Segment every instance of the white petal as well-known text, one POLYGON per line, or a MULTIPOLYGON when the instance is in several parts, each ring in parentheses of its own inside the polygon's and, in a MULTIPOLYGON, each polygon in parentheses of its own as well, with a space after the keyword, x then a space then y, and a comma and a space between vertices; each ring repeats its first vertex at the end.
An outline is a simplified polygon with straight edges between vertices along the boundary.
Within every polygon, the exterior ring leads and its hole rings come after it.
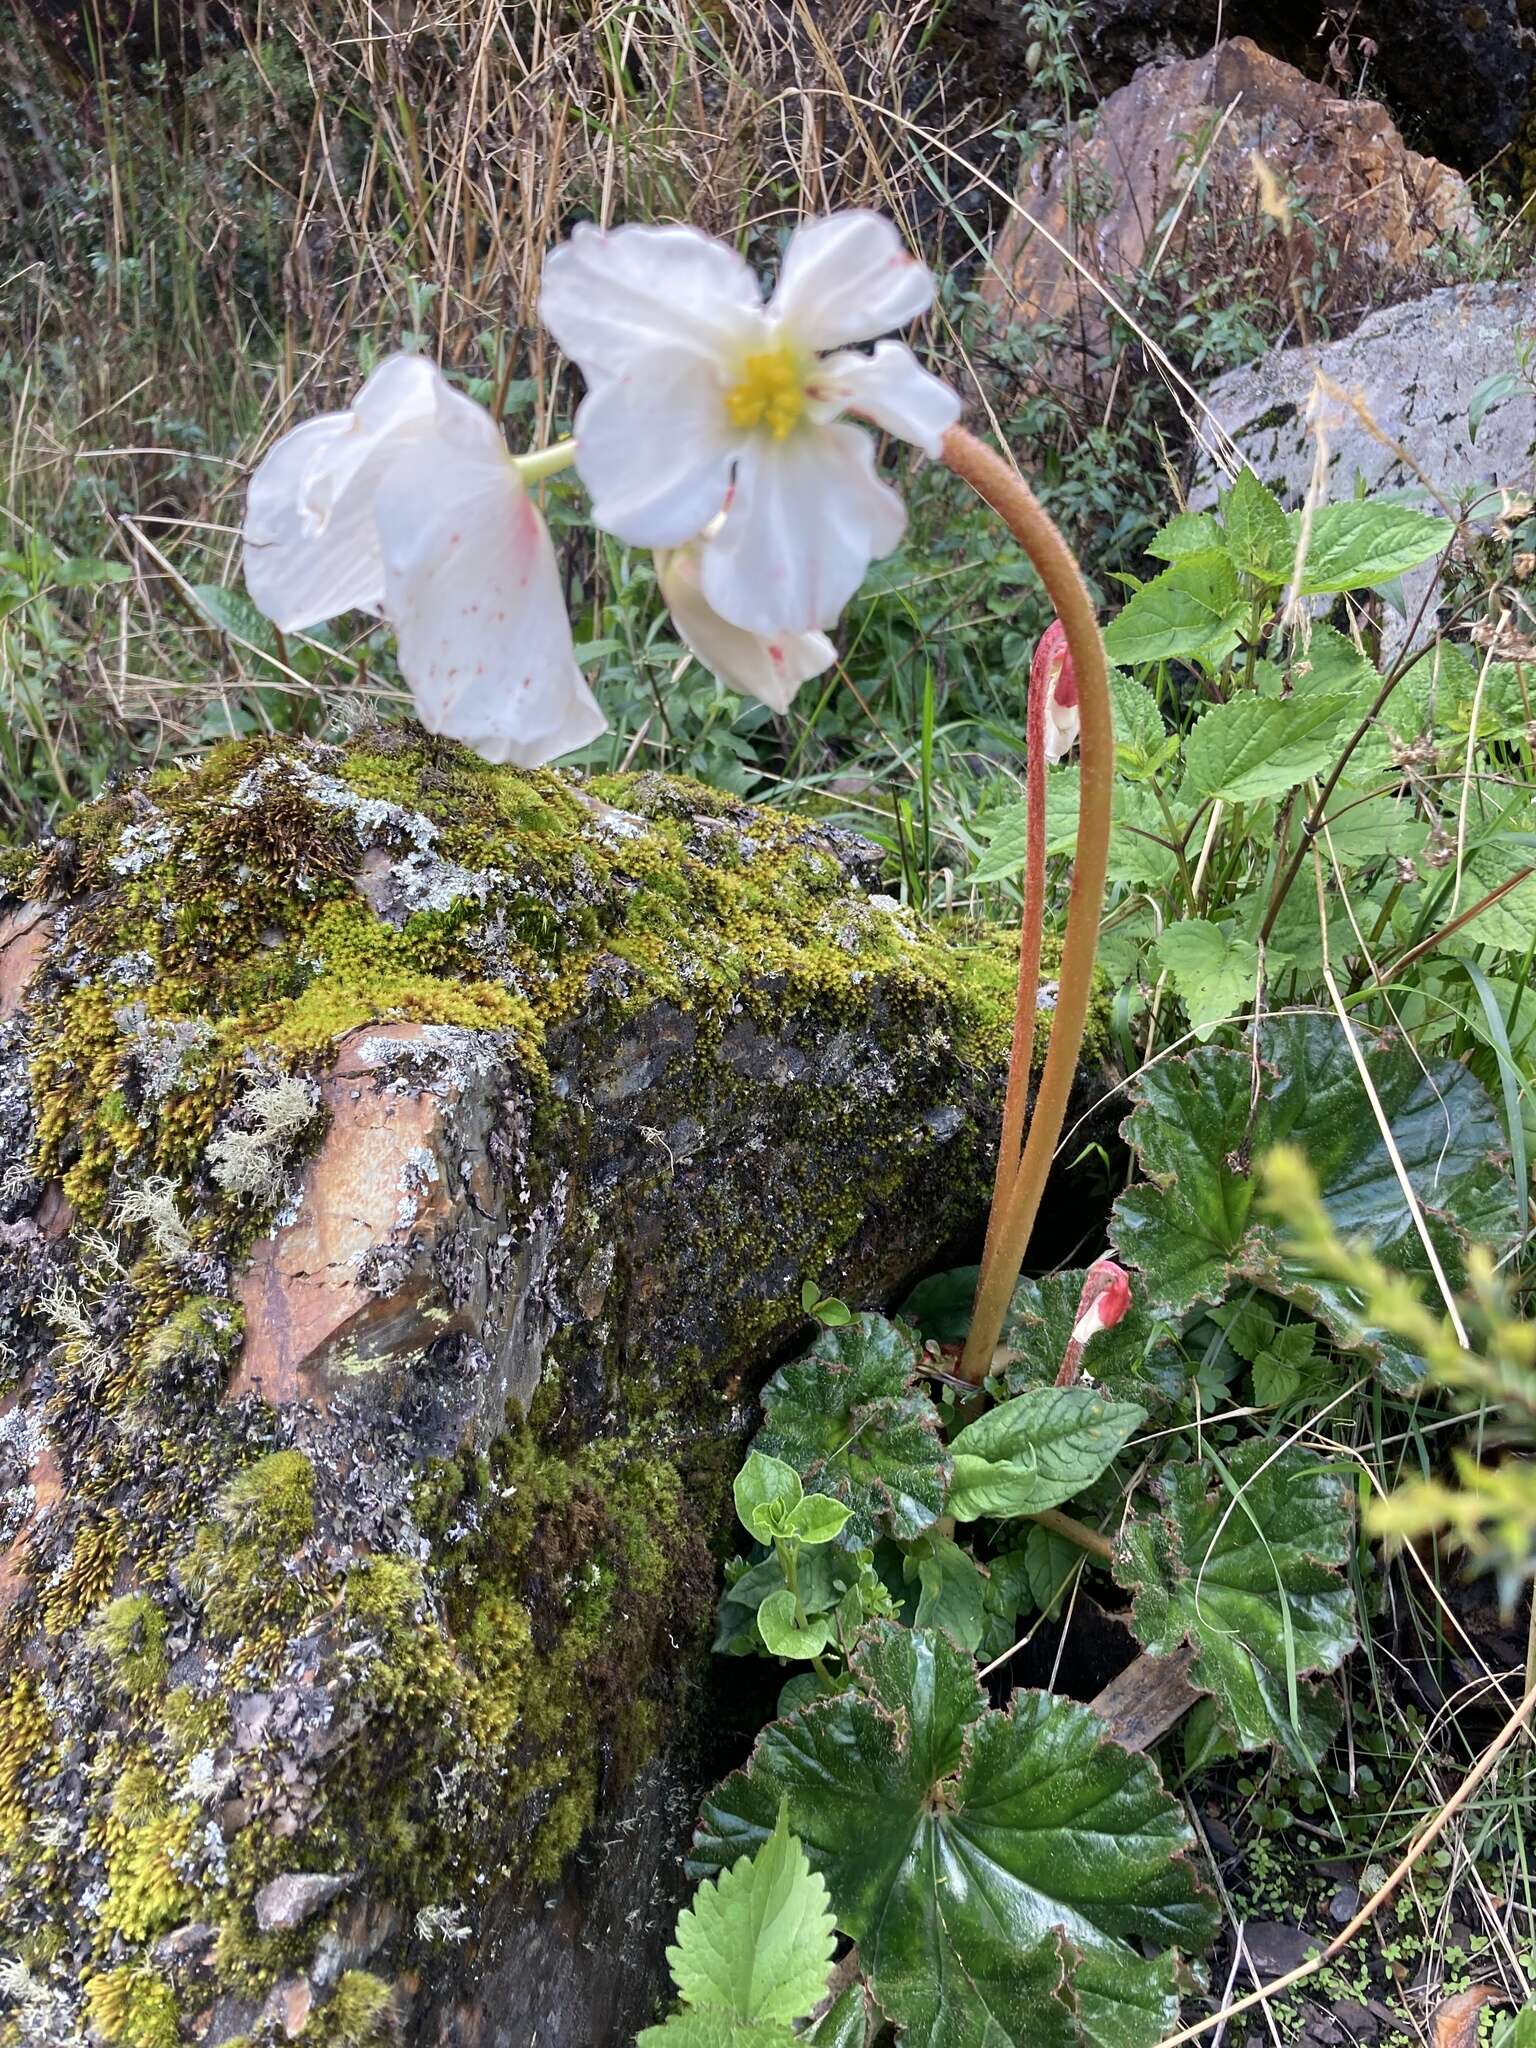
POLYGON ((463 740, 488 759, 531 768, 588 743, 606 729, 606 721, 577 666, 555 558, 546 527, 504 452, 492 460, 446 460, 440 440, 403 450, 380 484, 375 507, 385 568, 384 613, 398 636, 400 666, 427 730, 463 740))
POLYGON ((718 511, 729 490, 732 460, 744 436, 728 419, 718 379, 692 357, 653 358, 652 373, 641 386, 626 381, 600 384, 585 397, 576 415, 577 469, 592 496, 592 517, 598 525, 631 545, 671 548, 692 539, 718 511))
POLYGON ((852 425, 840 424, 802 427, 781 442, 755 435, 738 462, 735 490, 719 533, 704 552, 703 589, 714 609, 731 622, 755 633, 811 632, 831 627, 865 575, 870 561, 896 547, 906 526, 902 500, 876 476, 871 438, 852 425))
POLYGON ((762 318, 761 293, 749 267, 735 251, 689 227, 626 225, 605 233, 589 223, 577 226, 568 242, 552 252, 545 262, 540 299, 540 315, 562 350, 576 362, 590 382, 621 377, 654 351, 684 352, 697 361, 713 361, 731 352, 762 318))
POLYGON ((1047 697, 1045 717, 1045 753, 1047 761, 1054 762, 1063 759, 1068 754, 1078 738, 1080 719, 1079 707, 1075 704, 1065 706, 1058 704, 1053 694, 1047 697))
POLYGON ((245 581, 253 603, 283 631, 298 630, 352 609, 377 609, 383 593, 383 572, 372 514, 373 490, 400 443, 430 430, 446 383, 434 365, 422 357, 399 355, 379 364, 348 411, 319 416, 281 437, 251 476, 243 534, 245 581))
POLYGON ((909 253, 892 221, 871 211, 850 211, 807 222, 796 230, 787 249, 778 286, 768 308, 770 320, 781 324, 804 346, 821 352, 885 334, 925 312, 934 298, 934 282, 927 268, 909 253))
POLYGON ((705 598, 701 579, 702 561, 710 545, 707 541, 656 555, 656 564, 661 590, 681 637, 700 662, 727 687, 766 703, 777 712, 786 713, 801 684, 824 671, 837 657, 832 642, 820 633, 780 633, 767 635, 748 632, 721 617, 705 598))
POLYGON ((889 433, 918 446, 933 459, 939 456, 944 435, 958 420, 961 410, 959 398, 943 382, 921 367, 909 348, 898 342, 879 342, 870 355, 844 350, 818 363, 810 387, 813 402, 829 406, 834 411, 852 411, 889 433))

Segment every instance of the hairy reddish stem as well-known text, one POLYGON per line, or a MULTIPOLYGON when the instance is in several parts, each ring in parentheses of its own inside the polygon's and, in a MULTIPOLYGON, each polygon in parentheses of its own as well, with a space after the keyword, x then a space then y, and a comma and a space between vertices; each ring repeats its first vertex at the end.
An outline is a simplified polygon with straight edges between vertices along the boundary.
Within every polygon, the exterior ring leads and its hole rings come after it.
POLYGON ((996 1231, 1021 1159, 1036 1027, 1045 898, 1046 828, 1045 824, 1046 710, 1052 682, 1049 666, 1032 664, 1027 705, 1026 742, 1026 862, 1020 929, 1020 960, 1009 1069, 983 1265, 992 1257, 996 1231))
MULTIPOLYGON (((1080 742, 1080 805, 1077 843, 1051 1035, 1028 1132, 1015 1166, 1003 1147, 970 1330, 960 1367, 961 1376, 978 1385, 990 1368, 1067 1111, 1092 993, 1093 971, 1107 867, 1113 766, 1113 727, 1104 654, 1092 603, 1072 552, 1029 488, 1011 466, 962 428, 946 434, 942 459, 1002 517, 1040 576, 1066 634, 1079 690, 1080 742), (1005 1186, 1003 1168, 1012 1167, 1005 1186)), ((1034 993, 1029 994, 1029 1015, 1023 1013, 1027 972, 1037 978, 1044 889, 1032 932, 1024 934, 1008 1094, 1021 1128, 1033 1039, 1034 993)), ((1043 836, 1043 744, 1036 746, 1031 716, 1030 751, 1031 828, 1037 807, 1043 836), (1037 771, 1042 802, 1033 802, 1037 771)))

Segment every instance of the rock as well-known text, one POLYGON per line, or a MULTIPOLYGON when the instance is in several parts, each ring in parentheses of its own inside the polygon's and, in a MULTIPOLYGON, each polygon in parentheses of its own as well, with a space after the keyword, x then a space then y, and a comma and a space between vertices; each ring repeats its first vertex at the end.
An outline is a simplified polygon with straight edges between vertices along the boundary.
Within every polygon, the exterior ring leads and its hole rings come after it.
POLYGON ((996 271, 983 280, 980 293, 1006 323, 1051 330, 1046 374, 1081 388, 1112 368, 1107 318, 1095 280, 1111 286, 1155 259, 1163 275, 1179 274, 1183 294, 1218 292, 1233 268, 1231 232, 1211 233, 1212 222, 1259 221, 1251 153, 1259 150, 1296 203, 1292 241, 1255 228, 1246 243, 1241 292, 1288 305, 1291 274, 1325 278, 1322 317, 1334 326, 1352 322, 1383 300, 1413 295, 1431 281, 1431 259, 1478 229, 1470 197, 1461 176, 1405 147, 1386 110, 1373 100, 1343 101, 1240 35, 1199 58, 1150 65, 1109 96, 1066 148, 1033 166, 994 252, 996 271), (1198 175, 1202 194, 1180 210, 1181 197, 1198 175), (1079 258, 1087 277, 1060 252, 1063 246, 1079 258))
POLYGON ((255 1894, 254 1907, 257 1926, 263 1934, 288 1931, 301 1925, 346 1890, 356 1879, 350 1874, 289 1873, 269 1881, 255 1894))
POLYGON ((728 1766, 705 1690, 718 1553, 755 1383, 801 1324, 804 1280, 858 1305, 880 1302, 980 1209, 1013 998, 1008 945, 932 930, 877 896, 879 854, 850 836, 659 777, 526 775, 388 728, 339 747, 255 740, 123 789, 74 815, 31 867, 26 904, 49 906, 16 1009, 0 1031, 0 1756, 0 1953, 42 1958, 61 2038, 338 2041, 626 2045, 655 2008, 700 1787, 728 1766))
POLYGON ((1359 1909, 1361 1898, 1358 1888, 1351 1884, 1342 1887, 1331 1895, 1327 1907, 1327 1916, 1331 1924, 1340 1928, 1347 1926, 1359 1909))
POLYGON ((1389 103, 1416 142, 1464 170, 1477 170, 1518 136, 1525 114, 1532 73, 1532 39, 1517 0, 1359 0, 1347 9, 1347 29, 1333 36, 1320 31, 1318 10, 1295 7, 1294 0, 1085 0, 1074 26, 1093 76, 1102 85, 1121 85, 1140 65, 1168 53, 1203 55, 1218 34, 1241 34, 1351 100, 1365 90, 1389 103))
POLYGON ((1376 2042, 1381 2033, 1381 2022, 1371 2007, 1354 2000, 1337 2000, 1333 2006, 1334 2015, 1350 2041, 1360 2043, 1376 2042))
POLYGON ((1248 1956, 1259 1978, 1266 1980, 1281 1976, 1296 1968, 1322 1946, 1322 1940, 1302 1929, 1284 1923, 1248 1922, 1243 1929, 1243 1942, 1248 1956))
MULTIPOLYGON (((1205 400, 1242 458, 1291 505, 1301 502, 1312 474, 1316 444, 1308 422, 1308 408, 1319 374, 1361 406, 1385 439, 1370 430, 1352 404, 1325 398, 1322 415, 1327 438, 1329 498, 1347 500, 1361 483, 1368 493, 1423 490, 1418 477, 1394 452, 1400 446, 1448 500, 1476 485, 1485 521, 1498 516, 1498 487, 1528 492, 1536 436, 1536 396, 1522 378, 1488 406, 1473 440, 1468 407, 1486 379, 1515 371, 1520 345, 1528 335, 1534 273, 1510 282, 1440 289, 1415 302, 1372 314, 1351 336, 1316 348, 1280 350, 1250 367, 1229 372, 1209 386, 1205 400)), ((1432 564, 1403 579, 1409 621, 1414 617, 1436 574, 1432 564)), ((1408 623, 1391 611, 1384 621, 1383 649, 1390 659, 1406 641, 1408 623)), ((1215 496, 1209 462, 1201 456, 1191 503, 1206 506, 1215 496)), ((1436 613, 1426 612, 1422 632, 1432 631, 1436 613)))

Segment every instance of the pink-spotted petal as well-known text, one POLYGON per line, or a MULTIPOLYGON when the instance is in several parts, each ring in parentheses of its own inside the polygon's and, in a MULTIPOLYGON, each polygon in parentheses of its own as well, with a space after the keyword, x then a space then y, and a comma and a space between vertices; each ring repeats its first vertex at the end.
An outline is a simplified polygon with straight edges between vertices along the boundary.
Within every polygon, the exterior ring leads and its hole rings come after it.
POLYGON ((505 454, 483 461, 446 461, 437 447, 406 449, 385 476, 376 497, 376 513, 385 569, 384 614, 397 633, 400 666, 426 729, 464 741, 488 760, 532 768, 588 744, 606 729, 606 721, 576 663, 557 565, 546 527, 505 454))
POLYGON ((769 304, 769 317, 803 347, 823 352, 883 335, 924 313, 932 302, 935 287, 929 270, 909 253, 894 223, 876 212, 855 210, 813 220, 797 228, 787 248, 778 286, 769 304))
POLYGON ((279 438, 251 477, 243 532, 245 582, 253 603, 283 631, 296 631, 354 609, 377 610, 383 594, 383 573, 372 511, 373 491, 400 443, 431 431, 446 384, 432 362, 417 356, 397 355, 379 364, 348 411, 318 416, 279 438))
POLYGON ((697 535, 718 511, 729 490, 732 460, 743 436, 727 418, 719 381, 691 357, 658 357, 644 383, 625 381, 598 384, 583 401, 576 416, 577 468, 591 495, 594 522, 628 544, 653 547, 679 546, 697 535))
POLYGON ((934 459, 940 455, 944 434, 958 421, 961 409, 958 397, 942 381, 924 369, 904 343, 882 341, 868 354, 842 350, 817 364, 810 388, 813 401, 835 412, 852 411, 883 430, 917 446, 934 459))
POLYGON ((837 656, 832 642, 820 633, 755 634, 730 623, 716 612, 702 590, 702 561, 711 543, 706 540, 689 546, 656 554, 657 571, 662 592, 680 636, 699 661, 728 688, 762 701, 781 714, 787 712, 801 684, 828 669, 837 656))
POLYGON ((540 297, 540 316, 562 350, 577 364, 590 383, 625 377, 655 352, 683 353, 700 365, 719 361, 762 323, 762 295, 750 269, 736 251, 688 226, 625 225, 606 232, 589 223, 577 226, 569 240, 546 258, 540 297))
POLYGON ((905 529, 905 511, 899 496, 876 477, 871 438, 850 424, 800 428, 781 443, 756 435, 744 450, 737 467, 735 490, 719 532, 704 552, 701 587, 714 609, 728 621, 756 634, 817 632, 831 627, 863 579, 871 560, 892 551, 905 529))

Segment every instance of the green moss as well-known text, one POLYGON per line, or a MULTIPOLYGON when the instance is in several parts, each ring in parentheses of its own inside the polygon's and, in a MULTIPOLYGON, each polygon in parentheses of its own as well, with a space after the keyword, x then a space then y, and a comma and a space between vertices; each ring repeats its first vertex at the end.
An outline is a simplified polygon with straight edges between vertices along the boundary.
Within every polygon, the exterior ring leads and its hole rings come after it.
POLYGON ((92 1976, 86 1984, 86 2007, 92 2029, 111 2048, 176 2048, 180 2038, 177 1998, 171 1984, 157 1972, 146 1967, 123 1966, 92 1976))
POLYGON ((300 2038, 318 2048, 367 2048, 389 2036, 393 1993, 389 1984, 367 1971, 351 1970, 342 1974, 330 1999, 313 2011, 300 2038))
POLYGON ((178 1861, 187 1849, 194 1823, 192 1812, 173 1810, 156 1766, 146 1758, 127 1767, 118 1779, 104 1836, 108 1892, 98 1908, 100 1925, 132 1942, 146 1942, 187 1917, 192 1897, 178 1871, 178 1861))
POLYGON ((199 1531, 194 1544, 190 1578, 202 1595, 206 1619, 220 1635, 239 1636, 295 1618, 303 1609, 306 1594, 301 1577, 283 1567, 314 1531, 315 1477, 310 1461, 297 1449, 271 1452, 231 1478, 218 1498, 216 1519, 199 1531))
POLYGON ((161 1688, 168 1672, 164 1645, 169 1626, 165 1616, 148 1593, 138 1592, 123 1595, 109 1604, 96 1618, 92 1635, 112 1666, 115 1677, 130 1698, 137 1698, 161 1688))

